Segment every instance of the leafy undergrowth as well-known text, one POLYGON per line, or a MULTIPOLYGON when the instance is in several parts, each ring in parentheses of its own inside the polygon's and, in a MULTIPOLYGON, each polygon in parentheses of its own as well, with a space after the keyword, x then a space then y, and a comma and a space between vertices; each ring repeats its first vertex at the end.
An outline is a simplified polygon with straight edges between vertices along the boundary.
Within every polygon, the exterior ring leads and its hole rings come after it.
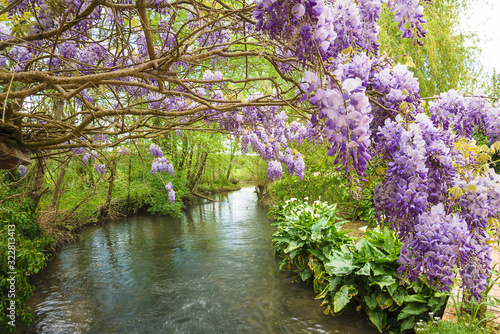
POLYGON ((445 303, 447 297, 421 281, 407 283, 401 280, 397 272, 399 265, 398 260, 402 244, 393 232, 387 228, 366 231, 363 237, 357 243, 342 227, 345 222, 340 221, 335 205, 329 205, 324 202, 316 201, 310 205, 299 200, 293 200, 273 207, 271 213, 277 221, 273 224, 278 225, 278 230, 272 237, 278 255, 284 257, 280 267, 297 270, 303 281, 311 282, 318 299, 322 299, 326 314, 337 314, 343 311, 348 305, 353 303, 362 307, 371 322, 380 332, 391 330, 398 332, 413 329, 418 319, 429 319, 429 312, 440 313, 445 303))
POLYGON ((32 202, 28 200, 8 201, 0 205, 0 309, 0 332, 4 333, 13 332, 18 324, 28 324, 33 320, 29 309, 26 305, 26 301, 34 289, 29 283, 29 276, 36 273, 45 265, 48 255, 45 251, 54 247, 55 241, 44 233, 37 223, 37 217, 32 208, 32 202))

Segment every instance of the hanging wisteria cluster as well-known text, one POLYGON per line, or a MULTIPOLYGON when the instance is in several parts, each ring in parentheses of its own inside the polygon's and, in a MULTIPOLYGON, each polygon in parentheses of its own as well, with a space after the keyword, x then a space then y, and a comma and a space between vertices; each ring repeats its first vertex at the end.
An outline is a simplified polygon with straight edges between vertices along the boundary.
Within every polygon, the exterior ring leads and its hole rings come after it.
MULTIPOLYGON (((160 174, 167 171, 170 175, 174 175, 174 167, 172 163, 167 160, 164 156, 162 151, 160 147, 155 144, 150 144, 149 152, 153 155, 154 159, 151 168, 151 172, 153 175, 160 174)), ((172 205, 175 201, 175 192, 171 183, 168 183, 165 187, 168 193, 170 202, 172 205)))
POLYGON ((168 193, 169 200, 170 204, 174 204, 175 200, 175 190, 174 192, 172 184, 170 181, 169 183, 165 185, 165 188, 168 193))

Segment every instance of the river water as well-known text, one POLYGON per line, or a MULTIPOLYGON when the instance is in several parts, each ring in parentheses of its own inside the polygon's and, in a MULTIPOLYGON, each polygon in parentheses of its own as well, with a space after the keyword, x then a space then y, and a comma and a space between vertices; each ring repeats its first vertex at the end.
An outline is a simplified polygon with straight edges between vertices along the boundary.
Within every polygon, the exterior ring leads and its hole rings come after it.
POLYGON ((147 216, 134 216, 86 230, 78 243, 65 248, 52 259, 42 273, 35 276, 34 283, 36 290, 29 303, 35 316, 35 323, 25 332, 30 333, 265 333, 348 333, 353 334, 376 333, 367 323, 364 314, 353 311, 335 317, 325 316, 311 288, 292 282, 293 274, 278 270, 279 259, 275 258, 270 236, 275 229, 266 215, 266 208, 258 204, 252 188, 245 188, 239 191, 219 196, 219 202, 212 203, 204 202, 191 205, 186 209, 182 218, 147 216))

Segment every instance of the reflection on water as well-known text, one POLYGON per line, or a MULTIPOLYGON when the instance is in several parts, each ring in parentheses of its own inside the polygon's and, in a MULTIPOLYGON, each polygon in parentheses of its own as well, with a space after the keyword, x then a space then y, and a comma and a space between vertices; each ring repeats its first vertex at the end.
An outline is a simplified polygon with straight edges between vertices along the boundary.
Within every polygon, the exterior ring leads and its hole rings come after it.
POLYGON ((362 312, 334 317, 324 315, 310 288, 292 282, 290 273, 280 271, 269 240, 273 230, 266 215, 266 209, 258 204, 252 187, 220 197, 221 202, 196 204, 189 207, 182 218, 135 216, 86 231, 78 243, 64 248, 35 279, 36 292, 29 302, 35 316, 35 322, 27 333, 347 333, 376 333, 367 324, 362 312))

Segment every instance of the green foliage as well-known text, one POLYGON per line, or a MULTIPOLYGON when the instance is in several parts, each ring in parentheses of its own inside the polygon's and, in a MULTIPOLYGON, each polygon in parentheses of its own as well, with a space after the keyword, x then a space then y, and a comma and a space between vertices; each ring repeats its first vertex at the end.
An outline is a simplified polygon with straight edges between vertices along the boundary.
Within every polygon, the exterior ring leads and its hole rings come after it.
POLYGON ((316 266, 325 260, 325 254, 329 254, 333 248, 337 248, 341 245, 352 240, 345 231, 341 231, 341 227, 346 222, 338 222, 340 218, 337 214, 335 205, 329 205, 325 202, 316 201, 310 205, 299 200, 293 199, 282 205, 276 205, 270 210, 270 214, 274 216, 277 221, 273 224, 278 226, 278 230, 272 236, 273 244, 278 247, 277 252, 284 257, 281 267, 295 265, 300 271, 302 280, 308 280, 317 270, 324 270, 316 266))
POLYGON ((150 187, 150 195, 145 199, 145 203, 148 208, 147 211, 152 214, 167 215, 174 217, 178 217, 182 216, 181 210, 184 206, 183 202, 179 199, 188 197, 190 193, 184 184, 186 184, 185 180, 175 177, 170 177, 150 176, 148 179, 150 187), (171 181, 176 193, 176 197, 179 198, 172 204, 170 204, 167 192, 164 185, 171 181))
POLYGON ((274 244, 278 247, 277 253, 284 257, 282 265, 287 264, 290 270, 293 264, 298 270, 303 281, 311 280, 318 299, 323 299, 322 305, 326 305, 325 314, 335 314, 341 312, 351 303, 361 305, 373 325, 381 332, 388 329, 402 331, 413 328, 419 318, 425 318, 429 312, 438 312, 444 305, 446 297, 421 281, 407 285, 399 276, 398 271, 399 265, 398 260, 402 244, 393 232, 387 228, 367 231, 362 239, 356 243, 339 229, 343 223, 334 223, 338 218, 335 207, 319 201, 310 206, 297 200, 287 202, 283 207, 275 206, 272 211, 277 220, 278 230, 272 237, 274 244))
POLYGON ((0 205, 0 233, 1 237, 0 244, 0 328, 2 328, 2 332, 12 332, 16 328, 8 324, 12 319, 8 318, 7 308, 11 305, 11 299, 15 302, 16 315, 15 320, 15 325, 24 324, 29 324, 32 320, 32 316, 25 304, 27 299, 35 288, 29 284, 29 275, 36 273, 45 265, 47 257, 45 253, 46 249, 51 249, 54 245, 54 241, 48 238, 43 234, 38 225, 36 220, 36 216, 32 209, 32 205, 29 200, 9 200, 0 205), (15 276, 15 296, 14 299, 9 290, 11 283, 7 280, 15 276), (15 245, 15 263, 11 262, 13 253, 9 253, 9 246, 15 245), (9 229, 9 227, 15 226, 15 230, 9 229), (15 275, 7 274, 14 271, 15 275))
POLYGON ((349 186, 343 171, 336 170, 338 166, 333 165, 333 159, 327 156, 328 147, 316 147, 315 149, 306 143, 304 147, 296 148, 303 154, 307 168, 303 180, 285 173, 280 181, 275 181, 268 186, 271 199, 275 202, 282 202, 288 198, 307 198, 311 201, 320 200, 325 201, 330 204, 336 203, 340 216, 347 220, 361 220, 371 226, 375 226, 377 222, 373 199, 374 177, 370 176, 367 179, 372 182, 366 182, 362 188, 349 186))
POLYGON ((451 320, 447 321, 439 319, 432 319, 427 322, 419 322, 415 328, 415 333, 418 334, 488 334, 488 331, 483 327, 478 326, 475 324, 465 324, 457 322, 451 320))

